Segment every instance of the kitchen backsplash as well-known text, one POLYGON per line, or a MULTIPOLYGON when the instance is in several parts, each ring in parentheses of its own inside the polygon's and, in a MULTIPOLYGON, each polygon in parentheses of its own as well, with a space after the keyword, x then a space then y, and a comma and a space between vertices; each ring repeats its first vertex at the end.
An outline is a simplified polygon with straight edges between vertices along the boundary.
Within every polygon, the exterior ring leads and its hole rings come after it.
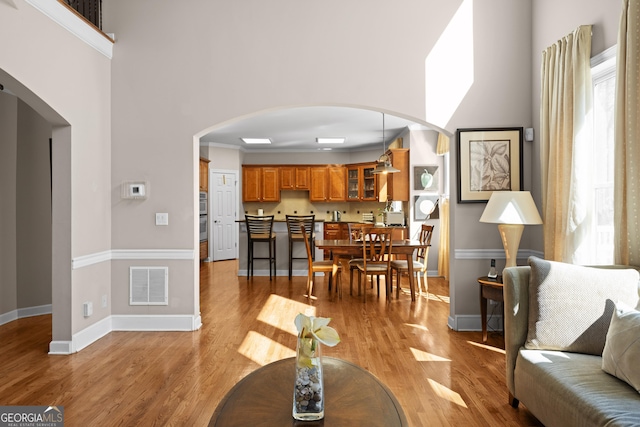
POLYGON ((293 191, 281 190, 281 201, 277 203, 244 202, 244 213, 258 215, 258 209, 262 209, 265 215, 275 215, 275 220, 284 220, 286 215, 300 215, 315 214, 318 220, 332 221, 332 211, 337 210, 341 212, 341 221, 349 221, 358 222, 362 221, 362 213, 367 212, 373 213, 375 218, 378 220, 377 215, 384 210, 386 204, 379 202, 343 202, 311 203, 309 200, 309 193, 306 191, 293 191))

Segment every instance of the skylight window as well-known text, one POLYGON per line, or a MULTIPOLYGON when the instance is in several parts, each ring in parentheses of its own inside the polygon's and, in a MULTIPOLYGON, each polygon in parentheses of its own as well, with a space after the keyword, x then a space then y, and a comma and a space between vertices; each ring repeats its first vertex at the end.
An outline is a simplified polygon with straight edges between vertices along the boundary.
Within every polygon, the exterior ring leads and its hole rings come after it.
POLYGON ((240 138, 247 144, 270 144, 273 142, 268 138, 240 138))
POLYGON ((316 138, 317 143, 322 144, 342 144, 345 142, 346 138, 342 137, 320 137, 316 138))

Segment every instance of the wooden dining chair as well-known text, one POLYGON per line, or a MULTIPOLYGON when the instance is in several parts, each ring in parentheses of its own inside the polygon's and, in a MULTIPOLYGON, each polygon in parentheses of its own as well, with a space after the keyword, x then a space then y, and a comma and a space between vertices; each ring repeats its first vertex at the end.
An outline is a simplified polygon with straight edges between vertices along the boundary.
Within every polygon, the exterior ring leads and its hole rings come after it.
POLYGON ((314 243, 315 215, 311 214, 311 215, 285 215, 288 232, 289 252, 289 281, 292 277, 293 260, 307 259, 305 255, 305 258, 295 257, 293 251, 294 243, 302 243, 304 239, 307 239, 310 243, 313 259, 315 259, 314 252, 314 243), (303 237, 300 231, 302 225, 307 230, 306 237, 303 237))
MULTIPOLYGON (((348 223, 349 241, 359 241, 363 237, 365 230, 374 226, 374 224, 368 223, 348 223)), ((353 280, 354 272, 358 270, 357 264, 363 260, 359 257, 354 257, 349 260, 349 272, 350 284, 349 282, 350 290, 350 295, 353 295, 353 280)))
MULTIPOLYGON (((424 246, 417 249, 416 254, 416 259, 412 260, 413 264, 413 271, 416 278, 415 282, 418 286, 418 290, 421 295, 422 292, 422 284, 420 278, 422 274, 422 281, 424 284, 425 292, 428 292, 427 271, 427 261, 430 243, 434 227, 433 225, 422 224, 419 240, 424 246)), ((407 260, 393 260, 391 263, 391 270, 396 272, 396 297, 399 297, 401 280, 401 276, 406 273, 408 274, 408 265, 407 260)))
POLYGON ((266 216, 245 215, 245 219, 247 231, 248 243, 247 276, 247 281, 253 274, 254 259, 269 260, 269 277, 272 281, 272 269, 274 277, 276 274, 276 235, 273 230, 274 215, 266 216), (258 257, 254 256, 254 247, 255 243, 268 243, 268 257, 258 257))
MULTIPOLYGON (((314 261, 309 241, 304 222, 299 225, 299 230, 302 236, 302 240, 306 243, 305 244, 307 254, 308 266, 307 293, 306 295, 307 299, 312 297, 313 288, 315 277, 315 273, 322 273, 329 274, 328 284, 331 291, 332 287, 332 276, 334 265, 333 260, 324 260, 314 261)), ((338 294, 341 297, 342 296, 341 279, 342 266, 338 263, 336 267, 338 269, 337 274, 336 286, 338 294)))
POLYGON ((367 276, 376 277, 377 281, 377 291, 379 296, 380 290, 380 276, 384 276, 385 280, 386 297, 389 298, 391 293, 391 270, 390 266, 391 260, 392 243, 391 236, 392 231, 391 228, 381 227, 372 227, 364 230, 362 241, 362 260, 355 263, 358 271, 358 292, 360 292, 362 281, 362 277, 364 277, 363 293, 363 298, 366 303, 367 276))

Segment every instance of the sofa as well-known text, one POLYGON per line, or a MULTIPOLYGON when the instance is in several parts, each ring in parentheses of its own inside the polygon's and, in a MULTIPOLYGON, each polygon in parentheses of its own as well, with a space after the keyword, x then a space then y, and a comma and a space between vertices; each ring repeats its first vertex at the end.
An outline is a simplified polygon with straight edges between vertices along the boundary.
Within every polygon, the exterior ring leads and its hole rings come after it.
POLYGON ((504 328, 506 359, 506 381, 511 406, 517 408, 520 401, 544 426, 640 426, 640 314, 638 310, 639 278, 637 269, 624 267, 596 268, 547 261, 530 256, 527 266, 510 267, 503 271, 504 295, 504 328))

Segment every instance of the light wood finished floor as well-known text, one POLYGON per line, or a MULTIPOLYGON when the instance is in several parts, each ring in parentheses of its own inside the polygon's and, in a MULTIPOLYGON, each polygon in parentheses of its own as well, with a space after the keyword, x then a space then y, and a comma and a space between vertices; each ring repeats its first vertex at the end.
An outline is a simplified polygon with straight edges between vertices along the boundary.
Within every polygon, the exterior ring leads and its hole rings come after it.
MULTIPOLYGON (((407 292, 388 303, 372 289, 368 290, 366 303, 350 294, 345 280, 343 300, 329 301, 325 282, 318 279, 317 300, 309 302, 303 297, 307 278, 295 277, 290 283, 285 276, 272 281, 258 276, 248 282, 245 277, 236 278, 237 261, 201 264, 201 304, 203 327, 197 332, 113 332, 78 353, 68 356, 47 356, 51 333, 51 315, 22 319, 0 326, 0 405, 64 405, 66 426, 206 426, 219 401, 235 383, 261 365, 293 355, 295 346, 294 316, 299 312, 332 318, 331 324, 340 334, 342 342, 333 348, 323 347, 324 355, 342 358, 364 367, 384 382, 393 392, 403 407, 411 426, 541 426, 525 408, 513 409, 508 405, 504 374, 505 367, 502 335, 490 332, 487 345, 481 344, 480 332, 455 333, 446 327, 449 310, 448 283, 442 279, 429 278, 429 295, 420 296, 413 305, 407 292)), ((266 400, 270 396, 255 396, 266 400)))

